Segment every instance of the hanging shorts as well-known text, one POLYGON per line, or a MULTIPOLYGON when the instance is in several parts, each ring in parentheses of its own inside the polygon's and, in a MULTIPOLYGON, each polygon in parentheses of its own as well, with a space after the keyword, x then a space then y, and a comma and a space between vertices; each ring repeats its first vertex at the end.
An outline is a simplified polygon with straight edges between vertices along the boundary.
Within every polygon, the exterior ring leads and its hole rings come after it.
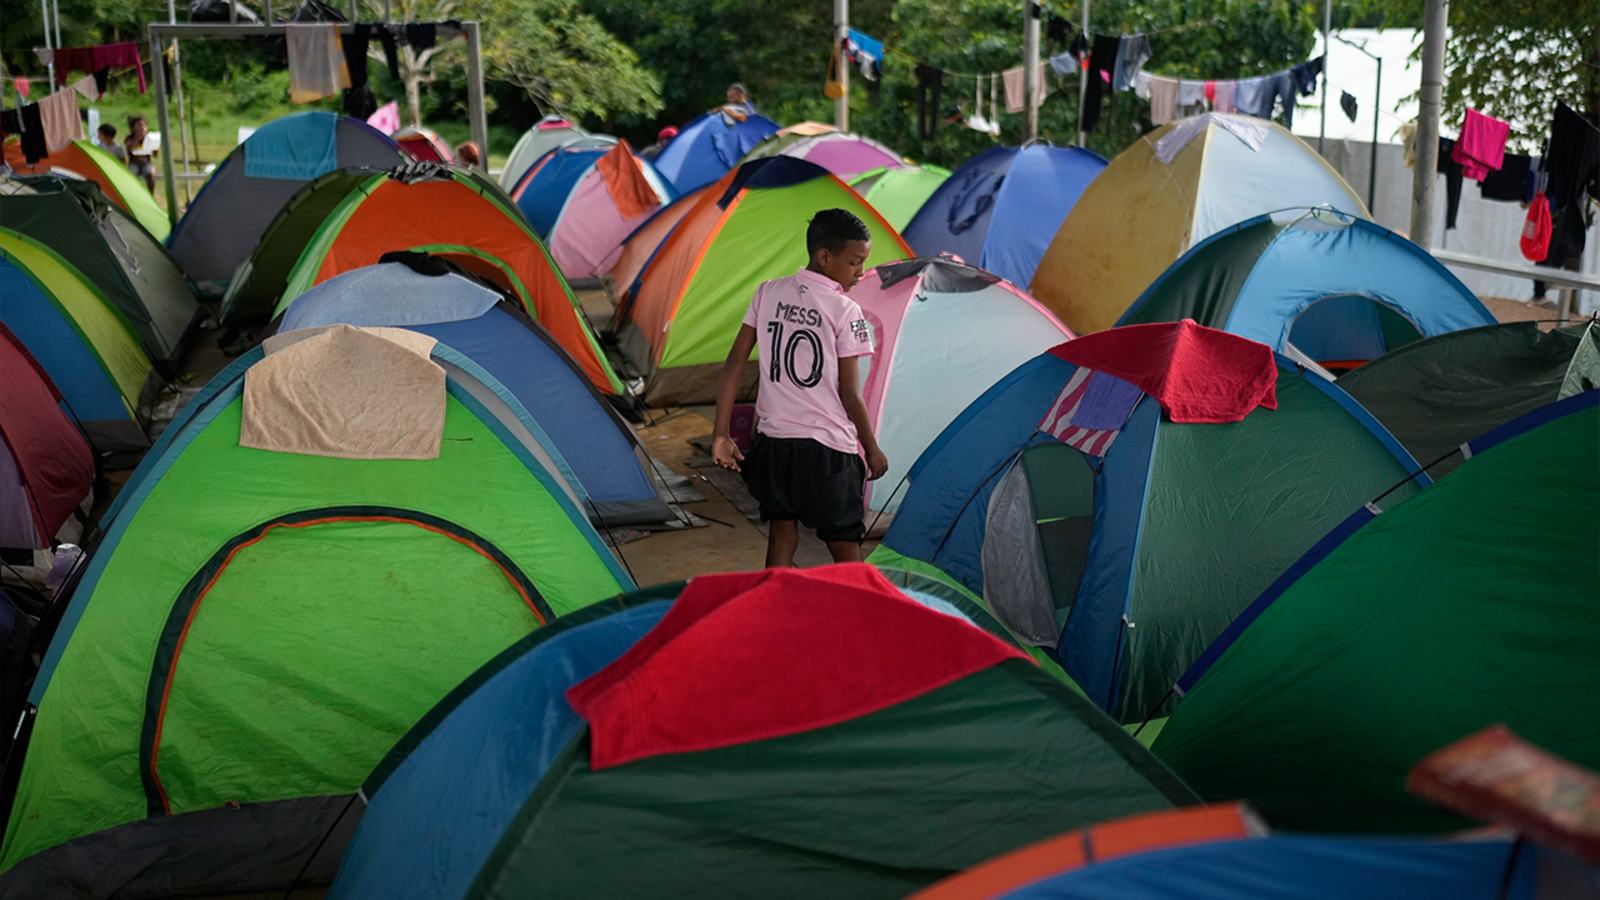
POLYGON ((818 538, 826 542, 859 541, 865 535, 863 491, 866 474, 865 463, 859 455, 843 453, 810 438, 785 439, 759 435, 741 465, 743 478, 753 497, 759 502, 762 520, 795 520, 816 531, 818 538))

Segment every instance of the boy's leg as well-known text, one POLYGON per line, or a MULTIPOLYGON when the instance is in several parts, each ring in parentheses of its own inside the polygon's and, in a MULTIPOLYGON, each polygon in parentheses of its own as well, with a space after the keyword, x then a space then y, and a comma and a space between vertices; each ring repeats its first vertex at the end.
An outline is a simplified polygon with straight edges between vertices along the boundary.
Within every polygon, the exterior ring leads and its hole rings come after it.
POLYGON ((862 558, 860 544, 854 541, 829 541, 826 545, 835 563, 856 562, 861 562, 862 558))
POLYGON ((767 568, 788 568, 793 566, 794 554, 798 544, 798 522, 792 519, 774 519, 769 522, 768 544, 765 564, 767 568))

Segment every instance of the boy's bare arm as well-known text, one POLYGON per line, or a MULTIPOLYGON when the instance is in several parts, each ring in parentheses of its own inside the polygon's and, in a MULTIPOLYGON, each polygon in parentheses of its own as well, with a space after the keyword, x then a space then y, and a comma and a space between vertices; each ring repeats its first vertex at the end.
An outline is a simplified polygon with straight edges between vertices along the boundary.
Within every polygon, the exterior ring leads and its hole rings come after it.
POLYGON ((875 439, 865 402, 860 390, 858 357, 839 358, 839 397, 847 415, 856 428, 858 439, 865 453, 870 480, 875 480, 883 476, 887 470, 888 461, 875 439))
POLYGON ((742 325, 725 361, 718 382, 715 420, 711 450, 712 459, 718 466, 740 472, 739 462, 745 458, 730 437, 732 407, 737 397, 740 376, 756 345, 757 334, 754 328, 748 325, 742 325))

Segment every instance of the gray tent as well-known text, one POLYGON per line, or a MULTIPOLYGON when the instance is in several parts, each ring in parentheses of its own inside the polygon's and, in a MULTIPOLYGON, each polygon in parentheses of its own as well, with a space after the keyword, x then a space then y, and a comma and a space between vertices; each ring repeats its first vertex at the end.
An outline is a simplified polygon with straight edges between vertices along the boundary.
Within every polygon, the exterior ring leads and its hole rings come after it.
POLYGON ((203 293, 221 295, 239 264, 246 260, 282 206, 305 184, 328 171, 355 165, 389 169, 408 161, 393 140, 360 120, 324 112, 306 112, 283 117, 265 126, 232 151, 214 172, 168 239, 169 250, 203 293), (285 136, 317 131, 332 126, 336 143, 336 157, 318 171, 305 170, 304 177, 254 177, 247 173, 247 155, 282 143, 285 136))
POLYGON ((608 146, 616 142, 616 138, 605 135, 593 135, 580 127, 558 116, 551 115, 544 118, 524 133, 513 148, 498 179, 501 186, 510 192, 524 174, 543 156, 551 150, 582 140, 597 146, 608 146))

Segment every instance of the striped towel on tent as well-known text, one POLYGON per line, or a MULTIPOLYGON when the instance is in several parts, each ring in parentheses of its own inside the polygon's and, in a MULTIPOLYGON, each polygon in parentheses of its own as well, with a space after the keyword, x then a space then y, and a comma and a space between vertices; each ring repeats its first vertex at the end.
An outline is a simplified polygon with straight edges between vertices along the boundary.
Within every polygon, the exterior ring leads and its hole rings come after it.
POLYGON ((1139 388, 1117 377, 1080 366, 1066 384, 1055 402, 1040 423, 1039 429, 1086 454, 1104 457, 1143 393, 1139 388))

